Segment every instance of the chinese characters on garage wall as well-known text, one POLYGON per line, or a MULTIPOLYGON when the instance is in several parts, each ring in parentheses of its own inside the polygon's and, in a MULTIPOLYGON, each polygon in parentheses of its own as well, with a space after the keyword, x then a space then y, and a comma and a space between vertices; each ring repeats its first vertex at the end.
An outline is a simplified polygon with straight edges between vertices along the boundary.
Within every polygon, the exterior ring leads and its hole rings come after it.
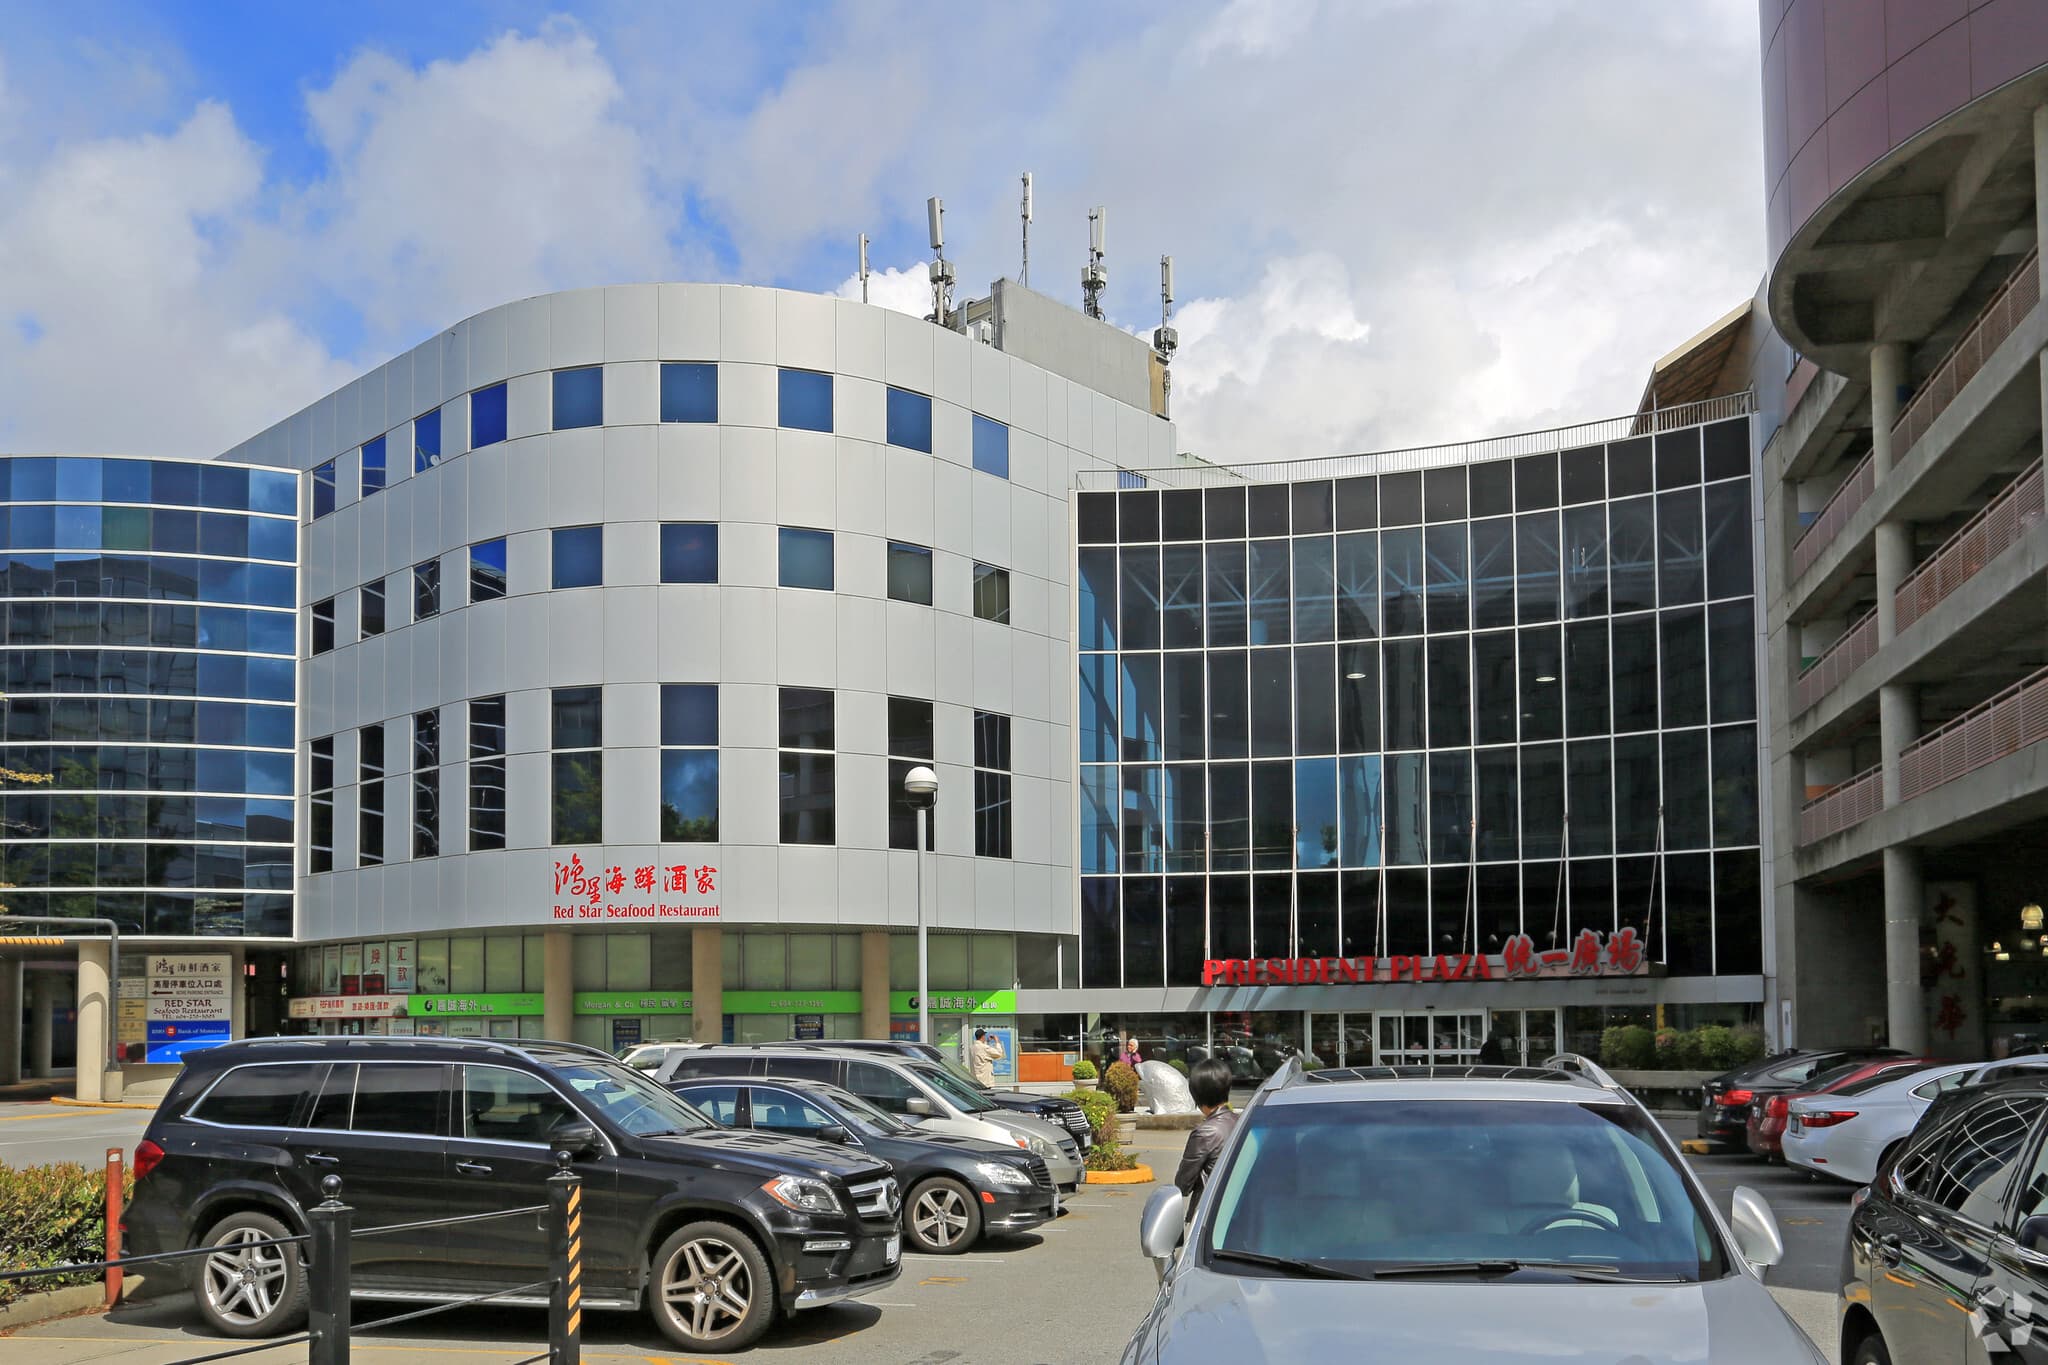
POLYGON ((1604 936, 1591 929, 1582 930, 1570 949, 1537 950, 1529 934, 1509 937, 1501 954, 1394 955, 1390 957, 1211 960, 1204 963, 1202 985, 1323 985, 1548 978, 1639 976, 1649 972, 1643 944, 1632 926, 1604 936))
POLYGON ((551 919, 561 921, 718 919, 721 911, 717 896, 717 867, 709 864, 691 865, 586 866, 579 853, 554 861, 551 919))

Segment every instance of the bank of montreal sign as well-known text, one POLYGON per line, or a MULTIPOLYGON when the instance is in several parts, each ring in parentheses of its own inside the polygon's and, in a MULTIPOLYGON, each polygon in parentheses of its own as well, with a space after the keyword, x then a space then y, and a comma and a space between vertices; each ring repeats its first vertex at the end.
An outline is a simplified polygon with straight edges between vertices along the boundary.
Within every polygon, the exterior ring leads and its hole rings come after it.
POLYGON ((551 922, 680 922, 718 920, 721 916, 718 889, 719 870, 711 853, 685 864, 605 864, 601 859, 586 863, 579 852, 566 857, 553 859, 551 897, 547 919, 551 922))

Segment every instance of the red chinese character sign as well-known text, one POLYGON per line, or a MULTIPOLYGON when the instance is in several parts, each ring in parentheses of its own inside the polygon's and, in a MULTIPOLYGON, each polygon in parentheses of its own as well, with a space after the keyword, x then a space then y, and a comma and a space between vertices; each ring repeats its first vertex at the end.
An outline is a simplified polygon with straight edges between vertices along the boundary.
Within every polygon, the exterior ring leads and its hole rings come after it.
POLYGON ((551 921, 664 921, 717 920, 721 915, 718 868, 712 858, 685 864, 614 863, 596 858, 587 861, 580 851, 553 859, 551 921))
MULTIPOLYGON (((1980 950, 1976 889, 1971 883, 1931 882, 1925 886, 1925 913, 1922 929, 1921 981, 1930 1050, 1938 1055, 1969 1059, 1986 1055, 1982 954, 1980 950)), ((2025 951, 2027 941, 2003 946, 2025 951)))
POLYGON ((1345 958, 1337 957, 1210 960, 1203 967, 1204 986, 1299 985, 1474 981, 1586 977, 1629 977, 1649 974, 1651 965, 1639 932, 1631 926, 1605 936, 1586 929, 1567 947, 1539 952, 1529 934, 1508 938, 1500 954, 1455 953, 1345 958))

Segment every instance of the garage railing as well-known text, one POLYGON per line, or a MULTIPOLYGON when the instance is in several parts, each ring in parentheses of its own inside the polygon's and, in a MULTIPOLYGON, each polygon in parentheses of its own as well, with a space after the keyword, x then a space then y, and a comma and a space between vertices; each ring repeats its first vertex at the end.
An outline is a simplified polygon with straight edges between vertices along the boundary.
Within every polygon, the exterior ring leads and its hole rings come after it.
POLYGON ((1875 766, 1839 784, 1805 804, 1800 813, 1800 836, 1802 844, 1810 844, 1846 829, 1878 813, 1883 807, 1882 766, 1875 766))

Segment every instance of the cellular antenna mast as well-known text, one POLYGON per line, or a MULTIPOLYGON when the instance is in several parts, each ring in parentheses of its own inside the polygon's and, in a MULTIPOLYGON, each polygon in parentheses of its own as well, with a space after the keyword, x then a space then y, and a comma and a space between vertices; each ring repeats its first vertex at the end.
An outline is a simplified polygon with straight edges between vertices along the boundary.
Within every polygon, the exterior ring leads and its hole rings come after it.
POLYGON ((1103 317, 1099 301, 1100 292, 1106 287, 1105 245, 1106 208, 1098 205, 1089 212, 1089 262, 1083 271, 1084 311, 1087 316, 1099 320, 1103 317))
POLYGON ((1173 259, 1170 255, 1163 255, 1160 260, 1161 294, 1161 326, 1155 331, 1154 345, 1162 360, 1162 416, 1170 415, 1171 373, 1170 367, 1178 345, 1177 330, 1171 325, 1172 309, 1174 300, 1173 259))
POLYGON ((1029 279, 1029 231, 1033 216, 1033 174, 1027 171, 1022 174, 1021 225, 1022 257, 1019 283, 1028 287, 1029 279))
POLYGON ((859 236, 859 260, 858 273, 861 289, 861 295, 863 303, 869 302, 869 275, 868 250, 869 240, 866 234, 862 232, 859 236))
POLYGON ((934 301, 934 310, 929 320, 943 327, 951 327, 951 294, 955 279, 953 265, 944 257, 943 216, 943 200, 936 196, 928 199, 929 242, 934 255, 929 271, 934 301))

